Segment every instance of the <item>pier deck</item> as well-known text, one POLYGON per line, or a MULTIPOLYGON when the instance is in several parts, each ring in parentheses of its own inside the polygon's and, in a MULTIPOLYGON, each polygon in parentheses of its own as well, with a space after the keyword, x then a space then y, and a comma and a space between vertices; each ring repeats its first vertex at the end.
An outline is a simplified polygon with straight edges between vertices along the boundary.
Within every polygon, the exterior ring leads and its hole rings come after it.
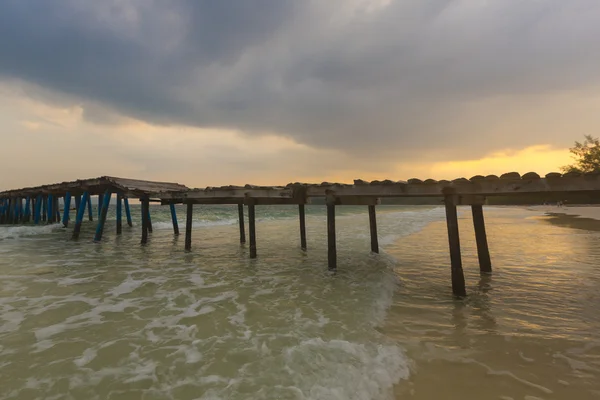
POLYGON ((73 236, 77 240, 87 205, 90 220, 92 220, 90 195, 98 195, 98 223, 94 240, 100 242, 111 194, 117 194, 117 235, 121 230, 121 200, 124 200, 128 225, 132 226, 127 198, 138 198, 142 204, 142 226, 141 243, 146 244, 152 228, 148 202, 153 201, 170 206, 174 233, 179 234, 174 205, 184 203, 186 208, 185 251, 191 251, 193 205, 231 204, 238 206, 240 243, 245 244, 244 205, 248 210, 250 258, 257 258, 255 207, 262 205, 292 204, 298 206, 300 233, 300 248, 306 252, 305 206, 318 198, 327 208, 328 268, 332 271, 337 270, 335 207, 342 205, 368 205, 372 252, 379 253, 375 207, 384 198, 406 198, 415 200, 427 197, 439 198, 446 211, 453 294, 459 298, 466 295, 461 257, 457 211, 457 205, 471 205, 481 274, 491 273, 492 268, 485 230, 483 207, 489 197, 502 196, 537 198, 541 204, 549 195, 567 200, 574 195, 583 193, 596 197, 600 195, 600 173, 581 174, 573 173, 564 174, 552 173, 542 177, 535 173, 528 173, 522 176, 514 172, 496 176, 475 176, 470 179, 461 178, 449 181, 411 179, 407 181, 371 181, 355 180, 353 184, 328 183, 314 184, 292 183, 285 186, 227 186, 192 189, 176 183, 157 182, 111 177, 103 177, 0 192, 0 223, 27 223, 33 218, 34 224, 46 220, 50 223, 59 221, 58 198, 64 198, 63 225, 67 226, 69 219, 68 211, 71 197, 75 196, 77 214, 73 236))

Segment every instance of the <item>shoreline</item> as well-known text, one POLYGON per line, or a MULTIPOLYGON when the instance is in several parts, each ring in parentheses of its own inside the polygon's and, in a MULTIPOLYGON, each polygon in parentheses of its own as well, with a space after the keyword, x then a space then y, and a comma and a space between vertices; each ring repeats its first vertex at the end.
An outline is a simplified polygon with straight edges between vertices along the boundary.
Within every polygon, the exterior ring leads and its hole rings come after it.
POLYGON ((544 221, 557 226, 590 231, 600 231, 600 207, 596 205, 580 205, 576 206, 564 206, 560 207, 554 206, 533 206, 525 208, 530 211, 540 212, 539 218, 544 221))

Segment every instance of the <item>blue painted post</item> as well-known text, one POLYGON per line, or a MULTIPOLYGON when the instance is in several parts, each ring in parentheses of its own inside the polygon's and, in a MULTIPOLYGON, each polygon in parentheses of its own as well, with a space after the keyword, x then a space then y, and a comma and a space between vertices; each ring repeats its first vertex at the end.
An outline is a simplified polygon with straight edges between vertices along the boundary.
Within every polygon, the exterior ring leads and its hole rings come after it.
POLYGON ((60 197, 56 197, 55 202, 56 218, 55 222, 57 222, 57 223, 61 221, 60 206, 59 208, 60 202, 60 197))
POLYGON ((177 218, 176 213, 175 206, 174 204, 170 204, 170 209, 172 221, 174 232, 175 235, 179 235, 179 231, 177 218))
POLYGON ((31 196, 27 196, 27 197, 25 200, 25 217, 23 220, 23 222, 29 222, 29 221, 31 218, 31 196))
POLYGON ((148 209, 147 218, 148 232, 151 233, 153 232, 152 225, 151 216, 150 212, 149 201, 148 204, 147 211, 148 209))
POLYGON ((124 204, 126 213, 127 223, 129 227, 132 227, 132 219, 129 204, 128 199, 126 196, 124 199, 124 204))
POLYGON ((42 199, 42 195, 38 195, 36 198, 34 214, 34 224, 39 224, 41 217, 41 210, 43 201, 42 199))
MULTIPOLYGON (((91 195, 88 194, 87 200, 88 216, 89 221, 93 221, 93 216, 91 199, 91 195)), ((85 205, 85 202, 84 203, 85 205)))
POLYGON ((102 197, 101 214, 98 222, 94 239, 95 242, 100 242, 103 234, 104 226, 106 220, 108 208, 110 203, 111 193, 108 189, 102 197))
POLYGON ((75 203, 76 215, 80 207, 81 201, 81 195, 75 195, 75 203))
POLYGON ((122 196, 119 192, 117 195, 116 214, 116 232, 119 236, 122 232, 122 196))
POLYGON ((81 199, 79 206, 77 210, 75 225, 73 232, 72 239, 78 239, 81 228, 82 223, 88 203, 89 197, 89 193, 86 191, 81 199))
POLYGON ((47 210, 47 221, 49 224, 54 222, 55 215, 54 211, 54 207, 53 200, 54 200, 52 195, 48 195, 48 198, 47 203, 48 201, 47 210))
POLYGON ((64 202, 64 206, 62 222, 64 227, 68 226, 70 210, 71 196, 70 192, 65 193, 64 202))
POLYGON ((15 198, 14 218, 13 222, 14 224, 18 224, 20 221, 20 208, 21 198, 17 197, 18 198, 15 198))
POLYGON ((47 221, 47 196, 43 196, 42 199, 42 221, 45 222, 47 221))
POLYGON ((98 197, 98 219, 102 218, 101 217, 102 208, 103 200, 103 194, 99 194, 98 197))

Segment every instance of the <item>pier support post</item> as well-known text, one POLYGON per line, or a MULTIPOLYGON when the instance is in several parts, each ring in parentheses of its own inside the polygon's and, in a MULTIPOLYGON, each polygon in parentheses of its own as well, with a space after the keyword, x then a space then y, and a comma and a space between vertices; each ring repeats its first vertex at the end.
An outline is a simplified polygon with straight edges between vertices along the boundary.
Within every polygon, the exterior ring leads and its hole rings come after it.
POLYGON ((174 204, 169 204, 172 222, 173 225, 174 235, 178 236, 180 234, 179 230, 178 223, 175 206, 174 204))
MULTIPOLYGON (((93 215, 91 199, 91 195, 88 194, 87 201, 88 217, 89 221, 93 221, 93 215)), ((85 201, 84 204, 85 206, 85 201)))
POLYGON ((118 235, 122 234, 122 198, 123 196, 119 193, 117 193, 116 200, 117 201, 116 206, 116 234, 118 235))
POLYGON ((101 241, 103 235, 104 227, 106 221, 109 204, 110 204, 111 192, 107 190, 102 197, 101 211, 100 216, 96 229, 94 240, 95 243, 101 241))
POLYGON ((123 200, 126 214, 127 223, 129 227, 132 227, 132 219, 129 204, 128 198, 126 197, 125 196, 123 200))
POLYGON ((57 196, 55 199, 55 213, 56 217, 55 222, 57 223, 61 221, 60 206, 60 197, 57 196))
POLYGON ((327 227, 328 249, 328 271, 337 271, 337 261, 336 238, 335 215, 335 199, 331 198, 327 198, 327 227))
POLYGON ((43 202, 42 195, 37 195, 35 203, 34 214, 34 224, 39 224, 41 219, 41 214, 42 204, 43 202))
POLYGON ((149 205, 149 201, 148 203, 147 214, 147 218, 148 232, 151 233, 153 232, 151 216, 149 205))
POLYGON ((483 206, 480 204, 475 204, 471 206, 477 247, 480 270, 481 273, 492 273, 492 268, 488 246, 483 211, 483 206))
POLYGON ((298 205, 299 215, 300 235, 300 239, 301 249, 303 250, 307 250, 306 230, 305 213, 305 206, 304 204, 300 204, 298 205))
POLYGON ((104 195, 103 194, 99 194, 98 197, 98 203, 97 216, 99 220, 101 217, 102 209, 103 199, 104 195))
POLYGON ((80 207, 81 201, 81 195, 77 195, 75 196, 74 197, 75 201, 75 205, 76 215, 80 207))
POLYGON ((47 222, 47 210, 48 200, 48 196, 42 196, 42 222, 47 222))
POLYGON ((144 245, 147 243, 148 239, 148 227, 149 205, 149 199, 147 198, 140 198, 141 204, 142 227, 142 231, 141 244, 144 245))
POLYGON ((250 244, 249 242, 250 258, 252 259, 257 258, 256 232, 255 215, 255 201, 251 198, 248 203, 249 232, 249 238, 250 244))
POLYGON ((379 253, 378 236, 377 231, 376 212, 375 205, 368 205, 369 220, 370 226, 371 248, 372 253, 379 253))
POLYGON ((193 212, 193 203, 187 203, 186 218, 185 244, 185 250, 187 251, 191 251, 191 238, 192 234, 193 212))
POLYGON ((72 197, 70 193, 68 191, 65 195, 64 200, 64 205, 62 222, 64 227, 68 227, 70 210, 71 198, 72 197))
POLYGON ((72 239, 76 240, 79 236, 83 219, 84 217, 88 202, 89 194, 86 190, 83 195, 80 202, 79 206, 77 209, 75 224, 72 236, 72 239))
POLYGON ((456 195, 452 194, 446 194, 444 198, 448 235, 451 264, 451 277, 453 294, 457 297, 465 297, 466 295, 465 281, 462 266, 459 233, 457 210, 456 203, 456 195))
POLYGON ((53 195, 48 195, 47 198, 47 204, 48 202, 47 211, 47 220, 48 224, 54 223, 56 215, 55 213, 54 204, 54 200, 53 195))
POLYGON ((27 195, 25 203, 25 207, 23 219, 23 222, 28 222, 30 221, 31 211, 31 197, 27 195))
POLYGON ((238 215, 239 225, 240 239, 240 243, 242 244, 246 243, 246 239, 244 221, 244 208, 243 204, 238 204, 238 215))

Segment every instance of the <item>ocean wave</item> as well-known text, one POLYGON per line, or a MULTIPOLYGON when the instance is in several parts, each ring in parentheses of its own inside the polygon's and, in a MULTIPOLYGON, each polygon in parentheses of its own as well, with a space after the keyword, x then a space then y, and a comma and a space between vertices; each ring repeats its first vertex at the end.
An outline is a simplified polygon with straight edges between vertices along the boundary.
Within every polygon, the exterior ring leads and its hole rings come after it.
POLYGON ((60 224, 53 224, 51 225, 45 225, 25 226, 21 225, 17 226, 0 226, 0 240, 7 239, 16 239, 18 238, 32 236, 48 234, 52 233, 55 229, 59 229, 63 226, 60 224))

